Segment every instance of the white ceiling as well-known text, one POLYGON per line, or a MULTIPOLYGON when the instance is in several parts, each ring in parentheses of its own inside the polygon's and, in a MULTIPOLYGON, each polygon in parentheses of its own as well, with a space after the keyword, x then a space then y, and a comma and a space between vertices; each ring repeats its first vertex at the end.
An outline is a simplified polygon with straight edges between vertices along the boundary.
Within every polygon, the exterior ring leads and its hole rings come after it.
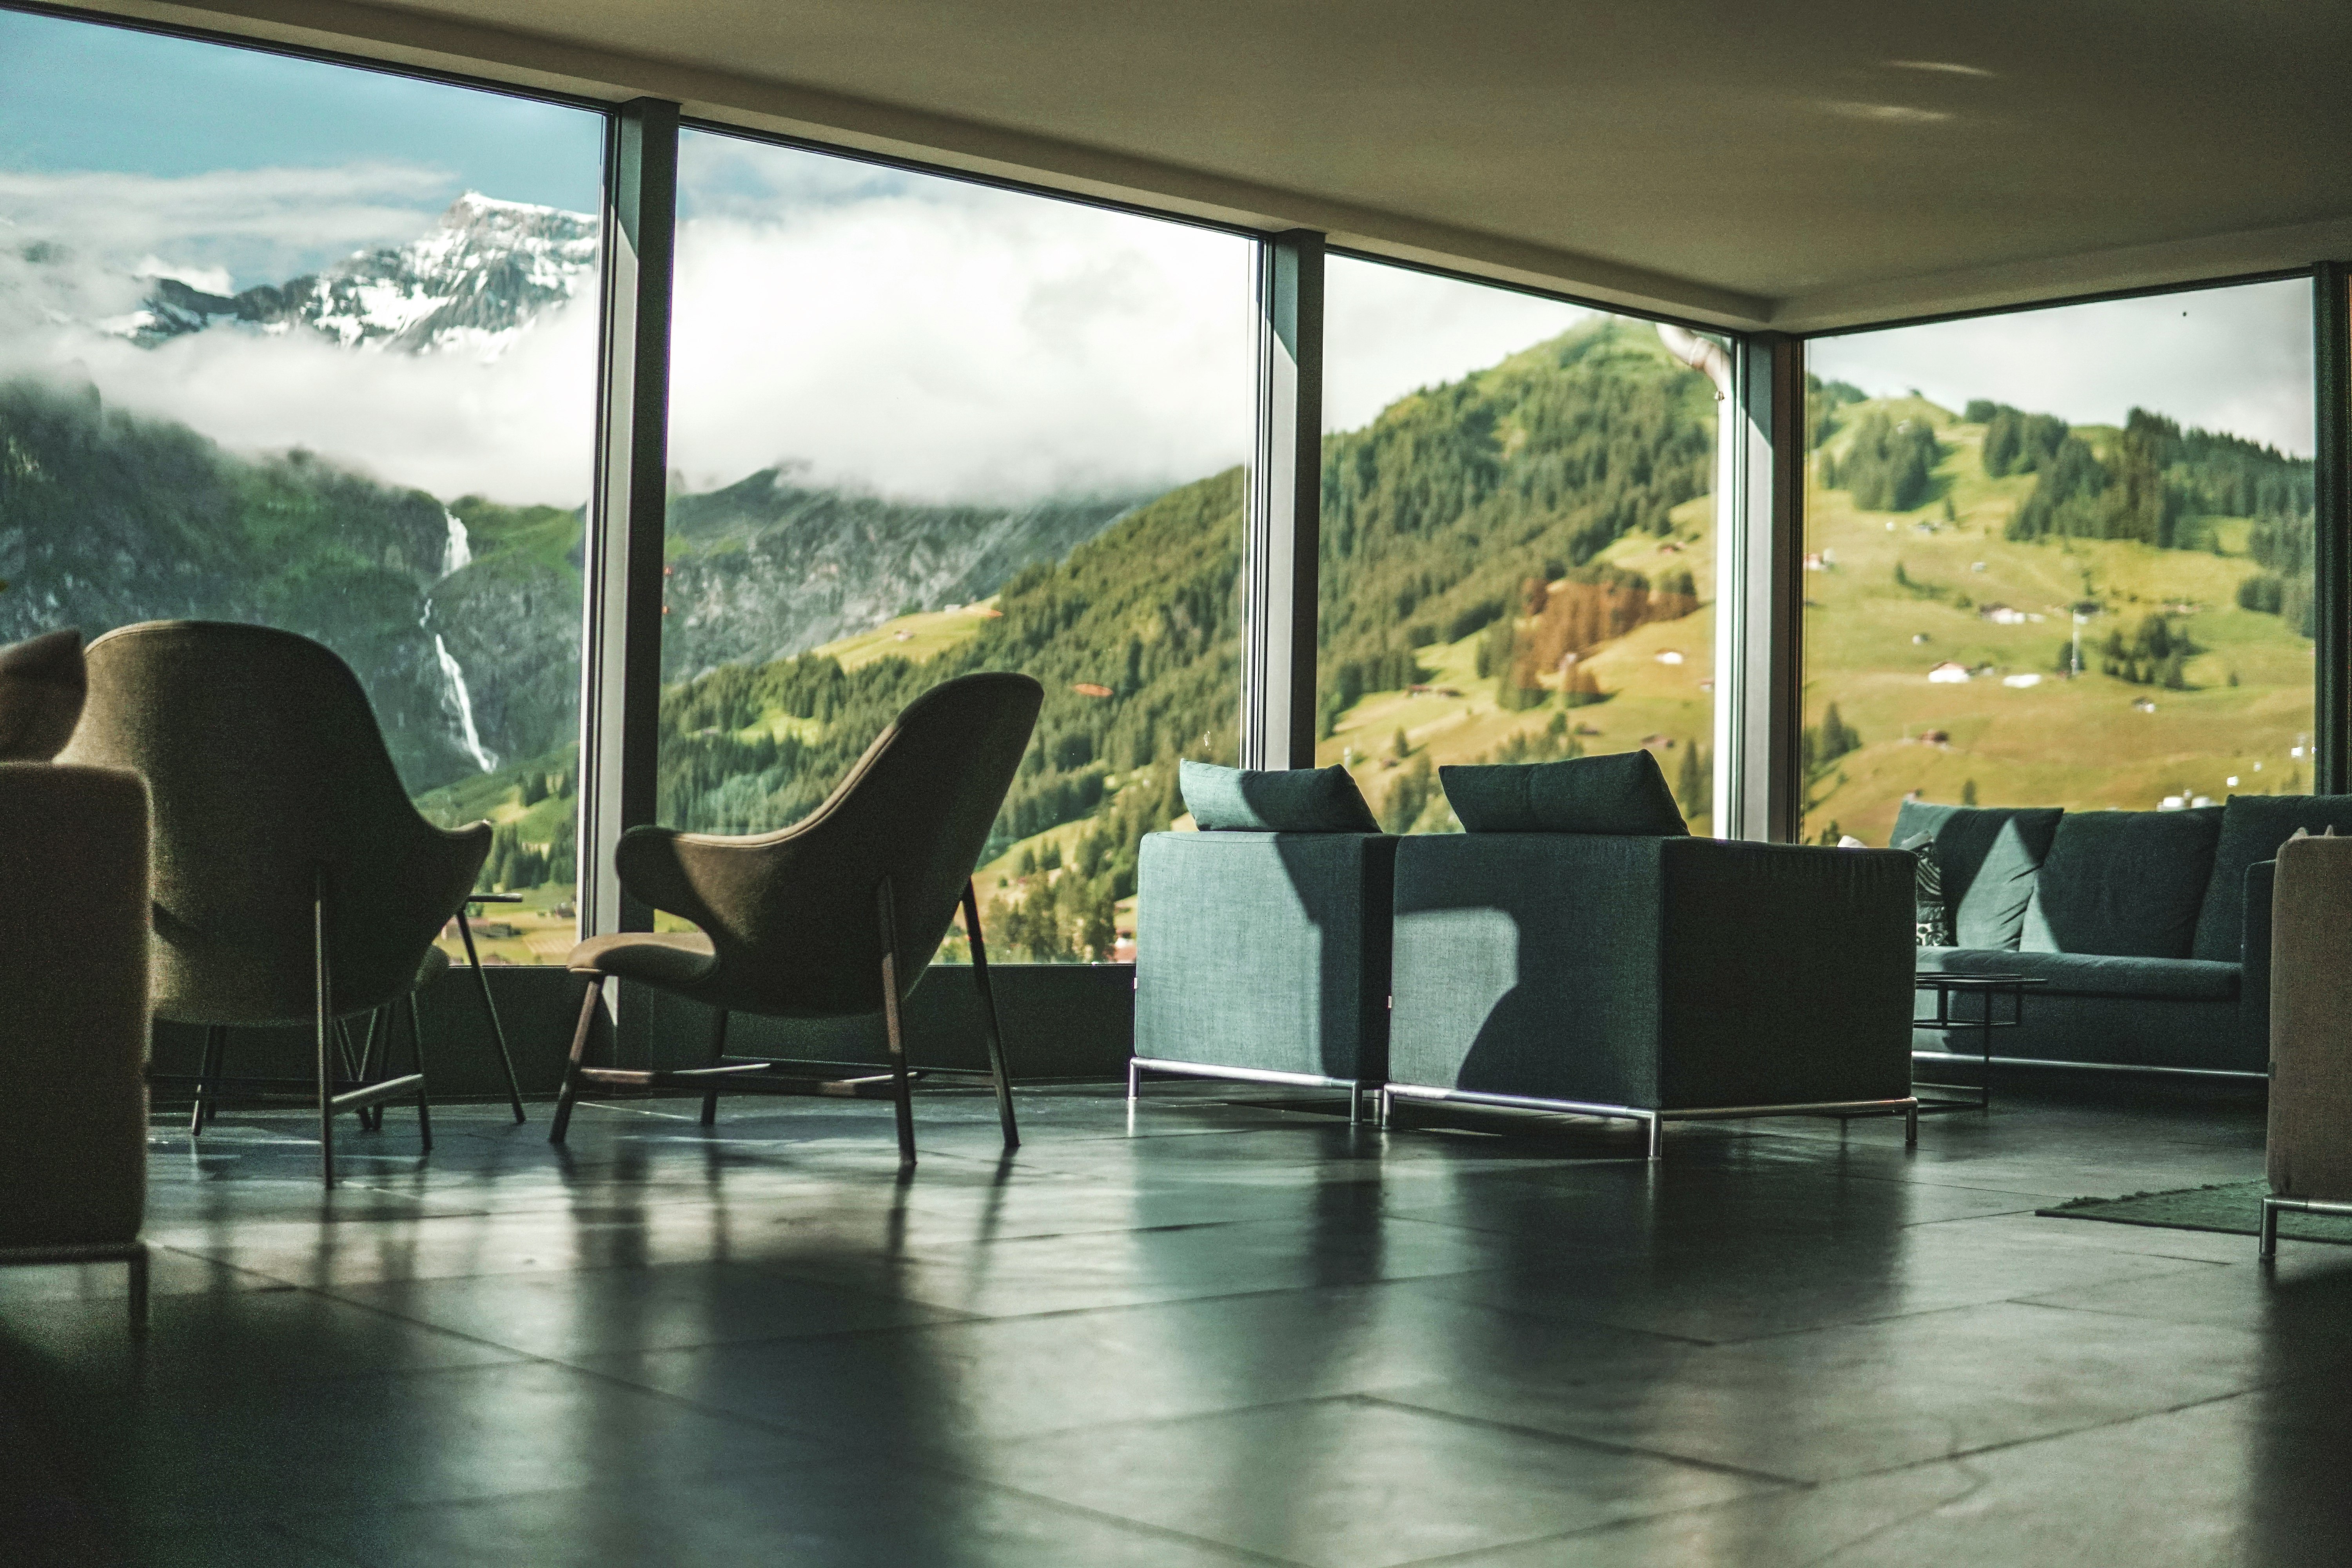
POLYGON ((96 0, 100 7, 613 97, 677 97, 693 112, 1265 226, 1317 227, 1359 247, 1738 325, 1808 329, 2250 271, 2352 254, 2352 116, 2344 112, 2352 7, 2247 0, 1985 0, 1965 6, 1840 0, 1657 0, 1612 5, 1525 0, 1449 5, 1402 0, 443 0, 389 7, 331 0, 96 0))

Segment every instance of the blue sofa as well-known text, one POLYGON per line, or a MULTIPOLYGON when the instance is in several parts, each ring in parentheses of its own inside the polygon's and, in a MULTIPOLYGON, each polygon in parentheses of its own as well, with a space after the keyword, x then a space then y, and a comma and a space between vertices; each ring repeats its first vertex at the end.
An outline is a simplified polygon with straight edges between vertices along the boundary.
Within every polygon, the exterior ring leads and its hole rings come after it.
MULTIPOLYGON (((2295 831, 2352 833, 2352 796, 2231 796, 2224 806, 2163 812, 1969 808, 1905 803, 1890 841, 1904 847, 1924 837, 1937 845, 1955 944, 1917 950, 1920 972, 2020 973, 2045 982, 2026 998, 2019 1028, 2004 1032, 1996 1049, 2002 1058, 2051 1063, 2261 1075, 2268 1071, 2272 886, 2277 850, 2295 831)), ((1954 1048, 1939 1032, 1916 1030, 1915 1049, 1935 1053, 1954 1048)))

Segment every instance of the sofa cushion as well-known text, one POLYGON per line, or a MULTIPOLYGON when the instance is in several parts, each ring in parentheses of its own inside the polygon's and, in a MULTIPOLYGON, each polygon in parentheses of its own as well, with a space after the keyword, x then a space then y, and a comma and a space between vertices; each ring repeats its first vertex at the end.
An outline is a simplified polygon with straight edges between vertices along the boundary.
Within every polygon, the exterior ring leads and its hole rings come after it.
POLYGON ((2042 994, 2192 1001, 2228 1001, 2237 997, 2242 979, 2239 964, 2071 952, 1923 948, 1917 955, 1917 972, 1962 974, 2012 973, 2047 982, 2027 996, 2042 994))
POLYGON ((1904 848, 1924 835, 1935 842, 1946 902, 1951 912, 1953 941, 1960 947, 1984 949, 2016 948, 2036 876, 2064 812, 2060 808, 1974 808, 1907 801, 1901 805, 1889 845, 1904 848))
POLYGON ((2338 834, 2352 834, 2352 795, 2230 796, 2225 806, 2211 874, 2196 930, 2191 956, 2206 960, 2238 963, 2242 956, 2244 878, 2249 866, 2273 858, 2278 849, 2299 827, 2315 836, 2332 826, 2338 834))
POLYGON ((1566 833, 1661 837, 1685 837, 1688 830, 1654 754, 1644 750, 1545 763, 1441 767, 1440 779, 1449 802, 1466 833, 1566 833))
POLYGON ((2060 824, 2039 874, 2020 945, 2022 950, 2189 960, 2221 829, 2221 809, 2145 812, 2103 811, 2069 813, 2060 824))
POLYGON ((1180 764, 1180 786, 1187 806, 1200 829, 1295 833, 1378 833, 1381 829, 1352 777, 1345 768, 1248 771, 1187 760, 1180 764))
POLYGON ((74 731, 85 701, 87 680, 79 631, 68 629, 43 635, 0 649, 0 761, 47 762, 63 748, 74 731))

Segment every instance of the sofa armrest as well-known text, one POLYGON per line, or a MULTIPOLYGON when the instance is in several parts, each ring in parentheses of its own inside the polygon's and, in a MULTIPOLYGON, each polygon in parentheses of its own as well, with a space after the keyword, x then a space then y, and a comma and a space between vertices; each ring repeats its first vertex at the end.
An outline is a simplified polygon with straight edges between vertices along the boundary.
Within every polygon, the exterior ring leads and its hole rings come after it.
POLYGON ((2247 869, 2242 893, 2243 903, 2240 994, 2240 1013, 2245 1037, 2256 1059, 2267 1061, 2271 1009, 2273 902, 2278 865, 2275 859, 2252 864, 2247 869))
POLYGON ((1392 873, 1398 840, 1381 835, 1218 831, 1148 834, 1139 852, 1136 1053, 1139 1057, 1376 1082, 1387 1076, 1392 873))
POLYGON ((149 1028, 150 816, 146 786, 136 773, 95 766, 0 763, 0 813, 7 872, 0 910, 0 1068, 8 1084, 0 1112, 0 1247, 122 1243, 137 1237, 143 1212, 147 1100, 143 1075, 149 1028))
POLYGON ((1909 1093, 1915 964, 1915 861, 1906 852, 1691 839, 1668 841, 1663 978, 1667 1027, 1675 1045, 1662 1086, 1669 1105, 1726 1105, 1902 1097, 1909 1093))

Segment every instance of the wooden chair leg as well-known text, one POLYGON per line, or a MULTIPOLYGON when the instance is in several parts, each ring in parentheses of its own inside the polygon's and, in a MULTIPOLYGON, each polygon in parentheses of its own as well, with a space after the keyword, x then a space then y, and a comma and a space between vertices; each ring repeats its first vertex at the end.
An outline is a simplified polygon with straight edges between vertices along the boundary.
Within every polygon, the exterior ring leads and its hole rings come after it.
POLYGON ((1018 1149, 1019 1142, 1007 1061, 1002 1039, 1000 1017, 993 999, 974 886, 969 879, 962 896, 962 911, 975 982, 982 1007, 986 1043, 999 1110, 1005 1149, 1018 1149))
POLYGON ((550 1134, 550 1142, 560 1144, 565 1141, 569 1121, 577 1095, 579 1074, 596 1011, 600 1005, 605 977, 593 976, 583 996, 583 1002, 562 1085, 550 1134))
POLYGON ((903 1032, 898 976, 897 941, 893 891, 887 877, 877 886, 877 910, 881 953, 881 980, 887 1049, 893 1077, 894 1097, 901 1170, 911 1170, 917 1163, 912 1119, 910 1084, 903 1032))
MULTIPOLYGON (((433 1141, 425 1072, 425 1065, 417 996, 413 992, 407 999, 408 1014, 414 1067, 419 1079, 416 1100, 419 1121, 422 1152, 429 1155, 433 1147, 433 1141)), ((388 1072, 391 1055, 390 1026, 387 1023, 385 1054, 388 1072)))
MULTIPOLYGON (((709 1065, 715 1068, 720 1064, 724 1057, 730 1016, 729 1010, 718 1009, 714 1028, 709 1065)), ((700 1115, 700 1124, 707 1127, 715 1125, 719 1091, 714 1087, 705 1094, 700 1115)))

